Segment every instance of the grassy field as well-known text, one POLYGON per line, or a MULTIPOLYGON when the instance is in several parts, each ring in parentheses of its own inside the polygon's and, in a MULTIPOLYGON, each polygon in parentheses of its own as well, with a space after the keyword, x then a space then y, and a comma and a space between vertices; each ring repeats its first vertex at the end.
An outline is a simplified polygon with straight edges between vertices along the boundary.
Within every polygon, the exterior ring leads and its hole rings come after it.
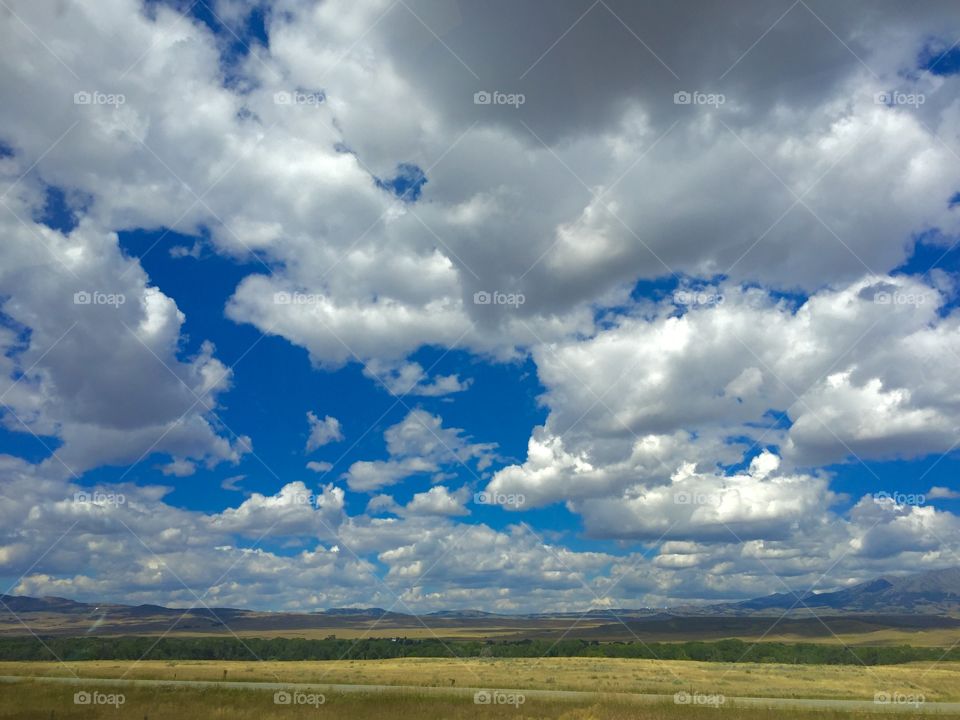
POLYGON ((664 642, 705 641, 733 638, 749 641, 810 642, 850 645, 899 645, 948 647, 960 641, 960 625, 955 617, 925 618, 926 624, 914 616, 766 617, 691 617, 647 622, 627 615, 623 624, 606 618, 488 618, 458 619, 391 615, 378 620, 337 616, 272 614, 224 611, 223 623, 170 611, 165 614, 125 617, 122 613, 91 617, 83 614, 29 612, 17 617, 0 611, 0 636, 20 637, 25 633, 21 619, 38 635, 84 637, 95 627, 97 636, 125 635, 191 637, 240 637, 324 639, 332 635, 342 639, 401 637, 427 639, 437 637, 453 640, 582 638, 586 640, 664 642))
POLYGON ((771 632, 764 635, 746 636, 739 638, 748 641, 760 640, 772 642, 813 642, 833 644, 842 644, 846 646, 884 646, 907 645, 918 647, 950 647, 960 642, 960 629, 937 628, 929 630, 916 630, 910 631, 895 629, 887 629, 863 633, 842 633, 835 636, 829 635, 814 639, 799 634, 771 632))
MULTIPOLYGON (((531 628, 523 623, 483 626, 444 624, 428 619, 422 624, 412 621, 403 625, 387 622, 352 622, 342 621, 302 628, 290 627, 244 627, 243 623, 236 623, 228 630, 221 626, 214 628, 196 628, 188 624, 177 624, 171 632, 172 619, 125 621, 114 620, 96 629, 98 635, 119 635, 200 637, 237 635, 243 637, 296 637, 320 640, 331 635, 349 639, 360 637, 385 638, 400 636, 414 638, 442 637, 464 639, 482 639, 509 636, 526 637, 531 628)), ((32 614, 24 619, 32 630, 42 635, 85 635, 94 624, 87 617, 69 618, 32 614)), ((0 608, 0 636, 22 636, 25 628, 17 618, 4 617, 0 608)), ((571 626, 569 622, 552 621, 538 624, 536 630, 549 634, 561 634, 571 626)), ((585 622, 577 626, 587 629, 599 626, 597 622, 585 622)))
MULTIPOLYGON (((239 637, 323 639, 332 636, 345 639, 404 637, 414 639, 429 639, 439 637, 445 640, 521 639, 532 636, 527 628, 505 626, 496 628, 456 627, 379 627, 372 624, 368 627, 338 627, 297 630, 239 630, 234 634, 239 637)), ((826 634, 822 637, 812 637, 796 633, 764 632, 728 635, 717 633, 714 639, 735 638, 750 642, 812 642, 852 646, 882 646, 909 645, 917 647, 949 647, 960 642, 960 629, 937 628, 928 630, 886 629, 861 633, 826 634)), ((631 633, 624 629, 615 639, 627 642, 640 639, 646 642, 684 642, 692 640, 705 640, 703 636, 694 634, 682 635, 647 632, 631 633)), ((158 629, 154 632, 138 632, 134 634, 145 636, 208 637, 214 634, 207 632, 176 631, 171 633, 158 629)), ((541 631, 538 635, 549 638, 561 636, 570 626, 565 626, 552 631, 541 631)), ((229 636, 233 633, 224 631, 213 636, 229 636)), ((11 632, 10 635, 23 635, 21 625, 18 632, 11 632)), ((589 632, 582 632, 585 637, 590 638, 589 632)))
POLYGON ((95 661, 67 663, 0 662, 0 675, 146 679, 255 681, 305 683, 366 684, 508 688, 670 694, 683 690, 737 696, 797 698, 872 699, 877 691, 922 694, 931 702, 960 701, 960 663, 916 663, 878 667, 757 664, 738 664, 586 658, 514 659, 474 659, 408 658, 389 660, 265 662, 145 661, 138 663, 111 661, 95 661))
MULTIPOLYGON (((531 700, 518 708, 511 706, 476 705, 469 698, 449 699, 411 695, 385 696, 374 694, 344 695, 328 694, 324 705, 301 707, 275 705, 271 693, 245 690, 203 690, 137 688, 125 689, 123 707, 74 705, 72 688, 30 684, 0 687, 0 717, 21 720, 77 719, 82 720, 132 718, 150 720, 182 720, 189 718, 224 720, 291 720, 295 718, 320 718, 362 720, 385 718, 392 720, 464 720, 471 718, 490 720, 681 720, 713 720, 719 716, 717 709, 682 706, 667 703, 645 706, 622 704, 616 702, 580 703, 565 701, 531 700)), ((837 720, 855 717, 859 720, 889 720, 890 715, 870 712, 855 714, 827 711, 741 709, 726 707, 721 711, 724 720, 837 720)))

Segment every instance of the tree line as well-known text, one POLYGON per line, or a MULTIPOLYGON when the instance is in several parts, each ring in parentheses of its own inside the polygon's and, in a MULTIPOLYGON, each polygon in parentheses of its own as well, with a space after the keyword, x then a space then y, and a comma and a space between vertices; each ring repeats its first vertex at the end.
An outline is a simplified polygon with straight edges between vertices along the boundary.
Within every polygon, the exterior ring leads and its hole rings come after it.
POLYGON ((846 665, 884 665, 926 660, 960 660, 960 648, 897 646, 848 647, 838 644, 765 642, 751 643, 736 639, 666 643, 622 642, 604 642, 570 639, 555 641, 539 639, 478 641, 396 638, 338 639, 195 637, 102 636, 98 637, 0 637, 0 661, 161 660, 209 660, 213 661, 379 659, 412 657, 449 658, 484 658, 590 657, 724 662, 846 665))

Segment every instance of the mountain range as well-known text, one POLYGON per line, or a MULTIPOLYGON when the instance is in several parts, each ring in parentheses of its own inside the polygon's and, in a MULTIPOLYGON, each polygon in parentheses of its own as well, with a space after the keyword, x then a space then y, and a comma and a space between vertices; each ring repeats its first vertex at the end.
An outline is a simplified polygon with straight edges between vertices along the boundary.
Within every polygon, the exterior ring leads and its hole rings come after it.
POLYGON ((239 632, 256 633, 335 633, 343 630, 394 632, 398 635, 426 630, 434 634, 470 627, 482 635, 486 632, 536 634, 548 634, 576 619, 578 628, 596 638, 623 631, 627 624, 641 632, 689 631, 696 627, 730 630, 752 628, 771 616, 798 623, 814 618, 819 625, 825 616, 848 627, 864 626, 864 632, 881 627, 924 627, 932 624, 960 625, 960 567, 901 576, 884 576, 843 589, 826 592, 790 591, 747 600, 705 605, 687 605, 661 609, 591 609, 587 611, 504 615, 476 610, 444 610, 418 616, 379 608, 334 608, 308 613, 268 612, 231 608, 170 608, 157 605, 90 604, 57 597, 0 596, 0 634, 11 635, 40 631, 55 634, 146 634, 165 631, 173 625, 177 632, 202 633, 239 632))
POLYGON ((911 614, 950 614, 960 612, 960 566, 946 569, 901 576, 884 576, 840 590, 829 592, 786 592, 739 602, 708 606, 702 610, 707 614, 753 614, 774 611, 781 615, 785 610, 819 613, 826 610, 845 613, 911 614))

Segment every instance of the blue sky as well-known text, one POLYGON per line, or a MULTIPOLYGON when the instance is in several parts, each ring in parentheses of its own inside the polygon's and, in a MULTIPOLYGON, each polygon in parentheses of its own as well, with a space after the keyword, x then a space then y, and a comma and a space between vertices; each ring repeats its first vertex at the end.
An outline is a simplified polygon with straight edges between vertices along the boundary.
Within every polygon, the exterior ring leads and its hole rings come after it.
POLYGON ((762 4, 733 17, 709 5, 655 14, 642 2, 560 7, 529 0, 503 12, 452 3, 327 2, 301 5, 232 0, 173 3, 118 0, 113 8, 80 2, 60 14, 18 2, 0 90, 10 98, 1 116, 0 383, 0 578, 11 593, 181 605, 196 603, 305 610, 344 605, 375 605, 413 612, 474 606, 499 611, 662 605, 844 586, 880 575, 960 565, 959 399, 953 370, 960 361, 958 74, 960 15, 950 4, 929 0, 908 16, 867 4, 762 4), (712 28, 702 47, 689 45, 690 27, 712 28))

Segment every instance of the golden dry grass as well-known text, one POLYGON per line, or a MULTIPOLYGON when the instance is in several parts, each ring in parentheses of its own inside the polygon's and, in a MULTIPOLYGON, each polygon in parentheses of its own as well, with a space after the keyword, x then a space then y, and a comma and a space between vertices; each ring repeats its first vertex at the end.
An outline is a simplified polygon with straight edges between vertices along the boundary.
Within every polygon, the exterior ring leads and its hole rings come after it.
MULTIPOLYGON (((325 704, 315 707, 275 705, 272 692, 255 690, 202 690, 171 688, 131 688, 123 690, 123 707, 79 705, 73 703, 74 687, 26 683, 0 687, 0 718, 14 720, 84 720, 132 718, 148 720, 180 720, 198 718, 206 720, 294 720, 298 718, 368 720, 387 718, 391 720, 579 720, 714 720, 719 716, 716 709, 674 705, 669 703, 639 706, 610 702, 575 703, 566 701, 528 700, 522 707, 475 705, 470 698, 442 698, 411 695, 327 695, 325 704)), ((872 720, 891 717, 881 713, 852 713, 836 711, 770 710, 726 707, 721 711, 724 720, 872 720)))
POLYGON ((174 661, 93 661, 68 663, 69 669, 58 663, 0 662, 0 675, 40 676, 44 675, 144 679, 211 680, 349 684, 486 687, 670 694, 682 690, 738 696, 858 699, 871 699, 877 691, 921 693, 931 702, 960 701, 960 663, 915 663, 879 667, 716 663, 595 658, 499 659, 472 659, 406 658, 390 660, 251 662, 174 661))
MULTIPOLYGON (((268 627, 249 630, 239 627, 233 630, 241 637, 324 639, 332 635, 343 639, 405 637, 415 639, 441 638, 455 640, 507 639, 534 637, 552 638, 566 633, 571 626, 568 620, 542 620, 532 625, 525 622, 471 625, 440 621, 434 618, 422 618, 426 626, 414 621, 401 625, 388 621, 331 621, 329 625, 309 628, 268 627)), ((630 641, 640 639, 646 642, 685 642, 689 640, 715 640, 729 637, 748 641, 820 643, 856 646, 910 645, 920 647, 950 647, 960 643, 960 628, 905 629, 901 628, 886 628, 870 632, 828 634, 813 636, 784 632, 775 627, 771 633, 719 631, 708 635, 657 632, 655 628, 636 630, 636 635, 624 628, 621 634, 605 635, 600 639, 630 641)), ((152 636, 169 635, 175 637, 231 637, 229 631, 177 627, 170 631, 170 618, 154 618, 153 628, 145 628, 144 622, 152 618, 114 622, 109 628, 109 634, 152 636)), ((66 618, 61 615, 39 613, 30 617, 30 626, 36 632, 83 634, 90 628, 90 618, 66 618)), ((23 636, 24 629, 18 620, 0 618, 0 636, 23 636)), ((577 632, 572 635, 592 638, 591 631, 605 624, 602 619, 577 620, 577 632)))

